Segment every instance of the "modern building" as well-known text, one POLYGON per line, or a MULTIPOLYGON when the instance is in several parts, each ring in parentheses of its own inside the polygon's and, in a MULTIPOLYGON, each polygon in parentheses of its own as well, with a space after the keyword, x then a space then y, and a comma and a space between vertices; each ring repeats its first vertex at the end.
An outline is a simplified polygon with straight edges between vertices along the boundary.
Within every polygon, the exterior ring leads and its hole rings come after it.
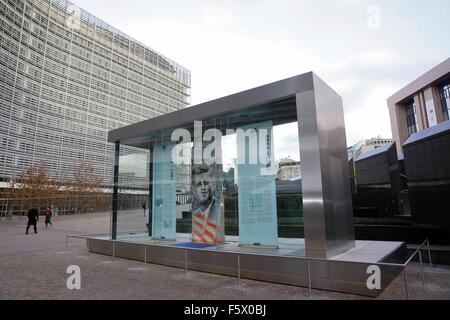
POLYGON ((295 178, 300 178, 301 176, 301 165, 300 161, 296 161, 288 157, 289 158, 284 158, 280 160, 278 164, 278 168, 277 179, 280 180, 291 180, 295 178))
POLYGON ((357 159, 360 155, 365 153, 381 147, 387 144, 394 142, 394 140, 390 138, 375 137, 377 138, 365 139, 367 140, 362 140, 355 144, 351 149, 352 150, 354 159, 357 159))
POLYGON ((442 122, 449 120, 450 108, 450 58, 449 58, 421 76, 388 98, 388 105, 390 116, 392 132, 397 146, 397 154, 403 155, 403 145, 410 136, 415 133, 434 126, 442 122))
POLYGON ((355 164, 356 160, 363 154, 374 150, 382 147, 395 141, 389 138, 383 138, 379 136, 378 137, 359 141, 359 142, 352 146, 347 148, 349 169, 350 180, 352 192, 354 196, 357 191, 356 171, 355 164))
POLYGON ((447 243, 449 242, 450 236, 450 202, 448 198, 450 194, 450 121, 446 121, 434 126, 414 134, 407 140, 403 146, 405 159, 405 168, 408 184, 412 214, 414 220, 420 223, 443 227, 447 230, 447 243))
POLYGON ((355 169, 355 178, 357 187, 357 191, 354 195, 354 211, 356 216, 377 217, 392 217, 400 214, 399 204, 401 201, 401 191, 402 189, 399 170, 399 163, 396 150, 395 143, 391 142, 383 146, 362 154, 354 161, 355 169))
MULTIPOLYGON (((27 167, 46 161, 51 178, 66 179, 71 178, 73 167, 81 162, 90 162, 107 184, 111 185, 113 173, 114 145, 106 143, 108 131, 184 108, 190 104, 190 72, 181 66, 83 10, 64 0, 11 0, 0 1, 0 182, 17 176, 27 167)), ((129 174, 129 179, 140 179, 129 174)))

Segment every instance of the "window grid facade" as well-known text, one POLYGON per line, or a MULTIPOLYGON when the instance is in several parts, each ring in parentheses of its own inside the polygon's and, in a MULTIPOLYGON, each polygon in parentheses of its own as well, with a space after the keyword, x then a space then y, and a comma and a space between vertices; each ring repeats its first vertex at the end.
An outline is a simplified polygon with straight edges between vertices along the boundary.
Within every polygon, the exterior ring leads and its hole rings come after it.
POLYGON ((450 119, 450 82, 447 82, 447 83, 439 87, 440 98, 444 120, 445 121, 450 119))
POLYGON ((415 101, 411 101, 406 104, 405 103, 406 119, 408 132, 408 136, 410 136, 418 131, 417 125, 416 110, 415 101))
POLYGON ((181 66, 136 41, 86 12, 78 9, 69 2, 58 0, 2 0, 0 5, 0 175, 2 179, 16 177, 28 166, 45 160, 53 178, 70 179, 74 166, 83 161, 90 162, 107 183, 111 183, 113 163, 113 146, 107 143, 107 131, 186 107, 190 102, 190 72, 181 66))

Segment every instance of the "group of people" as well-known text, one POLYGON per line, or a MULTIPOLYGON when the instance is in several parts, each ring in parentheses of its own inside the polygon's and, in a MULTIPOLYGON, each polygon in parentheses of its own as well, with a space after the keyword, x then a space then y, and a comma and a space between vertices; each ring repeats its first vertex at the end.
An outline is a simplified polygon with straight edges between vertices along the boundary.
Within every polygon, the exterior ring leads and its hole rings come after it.
MULTIPOLYGON (((37 223, 39 220, 39 214, 38 209, 34 208, 32 208, 28 211, 27 218, 28 216, 28 221, 26 229, 26 233, 28 236, 30 227, 33 226, 35 234, 38 233, 37 228, 37 223)), ((50 206, 46 208, 45 213, 45 221, 46 229, 50 223, 52 227, 53 225, 51 221, 51 220, 53 213, 51 208, 50 206)))

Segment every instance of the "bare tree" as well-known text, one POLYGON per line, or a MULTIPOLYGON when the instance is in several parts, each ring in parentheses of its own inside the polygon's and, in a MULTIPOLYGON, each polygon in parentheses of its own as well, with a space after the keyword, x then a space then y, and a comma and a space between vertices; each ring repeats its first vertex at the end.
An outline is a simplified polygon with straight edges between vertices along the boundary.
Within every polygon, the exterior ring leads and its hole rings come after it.
POLYGON ((42 162, 38 165, 34 165, 28 168, 17 178, 11 181, 8 190, 4 194, 7 199, 7 211, 23 214, 30 208, 34 207, 38 209, 43 209, 48 206, 52 206, 61 214, 91 212, 98 210, 107 210, 110 204, 110 199, 109 194, 105 193, 102 178, 96 174, 95 169, 89 162, 82 162, 73 168, 72 176, 70 180, 63 181, 50 179, 46 163, 42 162))
POLYGON ((58 192, 59 186, 56 182, 51 180, 48 175, 47 163, 42 162, 38 165, 34 165, 26 169, 19 177, 20 178, 11 181, 9 191, 9 198, 14 199, 18 201, 11 203, 18 208, 20 206, 20 211, 33 207, 39 209, 53 204, 49 203, 54 197, 57 192, 58 192))
POLYGON ((94 167, 88 162, 81 162, 80 164, 74 167, 72 180, 68 189, 70 189, 71 197, 75 199, 76 213, 81 213, 84 211, 89 211, 98 206, 99 202, 104 201, 105 195, 103 191, 103 178, 97 175, 94 167))

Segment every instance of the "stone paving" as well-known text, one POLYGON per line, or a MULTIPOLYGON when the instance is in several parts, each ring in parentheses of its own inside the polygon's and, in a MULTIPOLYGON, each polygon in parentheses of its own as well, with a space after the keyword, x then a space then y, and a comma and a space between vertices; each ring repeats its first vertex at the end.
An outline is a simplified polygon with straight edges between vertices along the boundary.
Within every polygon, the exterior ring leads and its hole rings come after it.
MULTIPOLYGON (((65 248, 65 234, 109 232, 109 216, 105 213, 79 216, 59 217, 54 218, 54 228, 44 229, 40 220, 38 234, 25 235, 25 220, 9 221, 0 222, 0 299, 75 299, 86 300, 109 299, 140 299, 176 300, 180 299, 245 300, 308 300, 308 289, 304 288, 247 280, 242 280, 240 286, 236 278, 191 271, 187 273, 182 269, 146 264, 141 262, 119 259, 113 261, 111 257, 93 254, 86 250, 84 240, 78 239, 71 240, 67 252, 65 248), (81 270, 81 290, 68 290, 66 284, 67 277, 66 270, 69 265, 78 265, 81 270)), ((425 287, 423 286, 419 265, 413 264, 408 267, 408 278, 411 299, 450 299, 450 266, 439 266, 435 268, 426 267, 425 287)), ((403 277, 398 277, 378 299, 405 299, 405 293, 403 277)), ((347 294, 316 290, 312 290, 313 299, 321 299, 357 300, 370 298, 347 294)))

